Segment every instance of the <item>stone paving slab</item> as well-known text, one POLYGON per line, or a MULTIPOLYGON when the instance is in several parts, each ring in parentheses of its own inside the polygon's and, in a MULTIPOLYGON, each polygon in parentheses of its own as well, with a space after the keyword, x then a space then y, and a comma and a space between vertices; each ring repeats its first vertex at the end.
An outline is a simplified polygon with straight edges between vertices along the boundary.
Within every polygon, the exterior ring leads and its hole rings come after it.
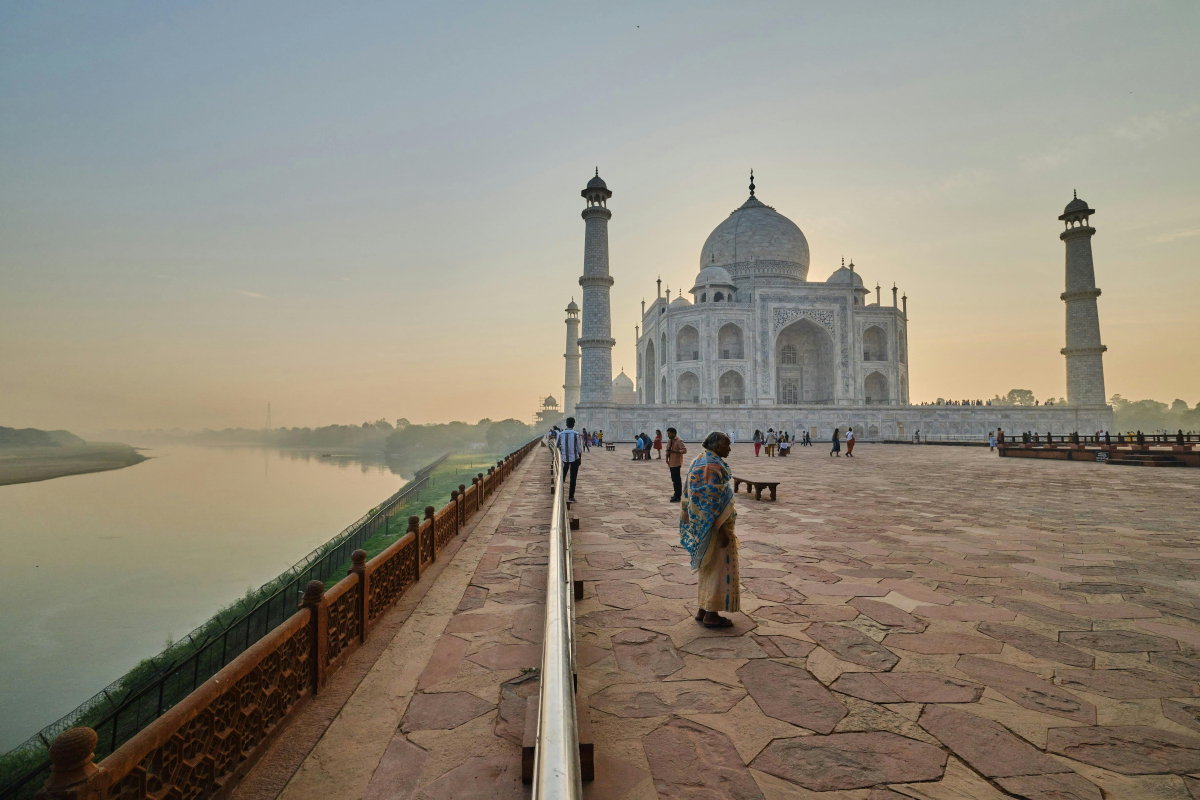
POLYGON ((999 458, 985 449, 860 444, 853 459, 828 457, 826 447, 798 448, 786 459, 755 458, 751 445, 736 445, 729 460, 736 474, 780 482, 778 503, 737 495, 743 608, 731 630, 708 630, 694 623, 695 578, 678 543, 678 506, 669 503, 669 474, 662 461, 630 462, 628 454, 591 451, 580 469, 575 547, 586 594, 578 604, 577 638, 602 654, 580 670, 580 689, 591 695, 598 778, 609 768, 620 780, 599 780, 585 791, 590 798, 794 798, 807 800, 990 799, 1200 798, 1200 473, 1177 471, 1168 476, 1102 465, 999 458))

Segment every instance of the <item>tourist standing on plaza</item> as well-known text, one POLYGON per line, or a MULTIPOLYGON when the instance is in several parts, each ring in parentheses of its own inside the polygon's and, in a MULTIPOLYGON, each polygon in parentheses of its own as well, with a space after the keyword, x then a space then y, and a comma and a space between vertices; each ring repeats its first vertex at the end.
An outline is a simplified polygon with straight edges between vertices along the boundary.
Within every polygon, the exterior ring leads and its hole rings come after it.
POLYGON ((667 430, 668 438, 666 461, 671 475, 673 492, 670 502, 680 502, 682 494, 681 472, 683 455, 687 453, 687 447, 677 435, 676 429, 670 426, 667 430))
POLYGON ((755 456, 759 457, 762 444, 762 434, 760 429, 755 429, 753 436, 753 440, 755 456))
POLYGON ((581 439, 584 452, 590 452, 590 436, 586 428, 582 428, 581 435, 581 439))
POLYGON ((840 430, 835 427, 832 437, 832 448, 830 452, 831 457, 836 454, 840 458, 840 430))
POLYGON ((574 417, 567 417, 566 422, 567 428, 557 434, 557 445, 562 457, 564 483, 569 478, 569 484, 568 503, 576 502, 574 496, 578 471, 581 464, 582 448, 582 442, 580 434, 573 429, 576 421, 574 417))
POLYGON ((656 433, 653 445, 654 450, 658 452, 657 458, 661 460, 662 458, 662 431, 656 428, 656 433))
POLYGON ((767 433, 764 438, 764 442, 768 457, 774 457, 775 453, 775 449, 778 439, 772 427, 768 429, 767 433))
POLYGON ((692 462, 687 479, 685 500, 681 506, 680 523, 681 543, 690 555, 691 570, 699 572, 697 621, 710 628, 732 627, 733 621, 720 615, 719 611, 734 612, 740 611, 740 586, 738 562, 738 543, 735 533, 736 514, 730 482, 730 469, 723 459, 729 455, 731 442, 725 434, 713 431, 703 442, 705 453, 692 462))
POLYGON ((996 446, 996 436, 994 430, 989 433, 989 445, 990 451, 994 451, 996 446))
POLYGON ((852 427, 848 426, 846 434, 847 457, 852 457, 852 453, 855 441, 855 435, 852 427))

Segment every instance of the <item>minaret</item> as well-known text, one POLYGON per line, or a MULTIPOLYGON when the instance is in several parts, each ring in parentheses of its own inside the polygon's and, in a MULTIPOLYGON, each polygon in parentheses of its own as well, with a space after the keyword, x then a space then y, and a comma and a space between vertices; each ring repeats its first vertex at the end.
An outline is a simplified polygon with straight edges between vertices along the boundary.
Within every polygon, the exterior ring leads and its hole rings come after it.
POLYGON ((581 194, 588 204, 581 214, 586 223, 585 236, 584 273, 578 281, 583 290, 583 308, 582 335, 577 341, 582 353, 582 381, 580 403, 609 403, 612 398, 611 352, 616 342, 611 336, 610 289, 614 282, 609 273, 608 233, 607 226, 612 213, 605 206, 612 193, 598 174, 598 169, 581 194))
POLYGON ((1060 351, 1066 358, 1068 405, 1103 406, 1107 404, 1105 392, 1102 355, 1108 349, 1101 343, 1096 298, 1102 293, 1095 285, 1091 238, 1095 233, 1088 218, 1096 212, 1076 195, 1058 219, 1064 221, 1065 229, 1060 235, 1066 246, 1065 275, 1065 291, 1059 296, 1066 303, 1066 346, 1060 351))
POLYGON ((580 329, 580 310, 573 298, 566 309, 567 316, 566 320, 565 381, 563 386, 564 392, 564 416, 573 416, 580 397, 580 350, 578 344, 580 329))

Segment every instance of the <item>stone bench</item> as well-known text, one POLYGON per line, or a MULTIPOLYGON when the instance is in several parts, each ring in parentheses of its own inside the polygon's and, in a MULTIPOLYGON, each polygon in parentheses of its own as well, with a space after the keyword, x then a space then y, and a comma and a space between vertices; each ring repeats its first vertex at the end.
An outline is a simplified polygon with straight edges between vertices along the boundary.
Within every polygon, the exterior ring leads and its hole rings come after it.
POLYGON ((606 451, 615 451, 616 447, 615 444, 607 443, 604 446, 606 451))
POLYGON ((763 481, 747 479, 735 476, 732 478, 734 485, 734 493, 737 494, 742 483, 746 484, 747 488, 746 492, 748 495, 753 488, 756 500, 762 500, 762 493, 764 489, 770 490, 770 501, 776 501, 776 489, 779 483, 776 481, 763 481))

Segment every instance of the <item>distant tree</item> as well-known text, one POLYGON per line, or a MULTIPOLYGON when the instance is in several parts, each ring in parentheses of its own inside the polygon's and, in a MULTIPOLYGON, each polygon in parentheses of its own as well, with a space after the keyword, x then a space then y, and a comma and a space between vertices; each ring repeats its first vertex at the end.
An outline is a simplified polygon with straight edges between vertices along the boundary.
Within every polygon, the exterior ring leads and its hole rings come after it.
POLYGON ((1181 399, 1175 399, 1171 405, 1170 410, 1173 413, 1182 413, 1188 411, 1189 409, 1187 402, 1181 399))
POLYGON ((1023 389, 1011 389, 1005 396, 1002 404, 1014 406, 1033 406, 1037 401, 1034 394, 1031 390, 1023 389))
POLYGON ((402 430, 410 426, 410 422, 405 418, 397 418, 395 425, 395 430, 402 430))
POLYGON ((511 418, 493 423, 488 427, 486 438, 489 448, 496 452, 516 447, 533 437, 532 427, 516 419, 511 418))

